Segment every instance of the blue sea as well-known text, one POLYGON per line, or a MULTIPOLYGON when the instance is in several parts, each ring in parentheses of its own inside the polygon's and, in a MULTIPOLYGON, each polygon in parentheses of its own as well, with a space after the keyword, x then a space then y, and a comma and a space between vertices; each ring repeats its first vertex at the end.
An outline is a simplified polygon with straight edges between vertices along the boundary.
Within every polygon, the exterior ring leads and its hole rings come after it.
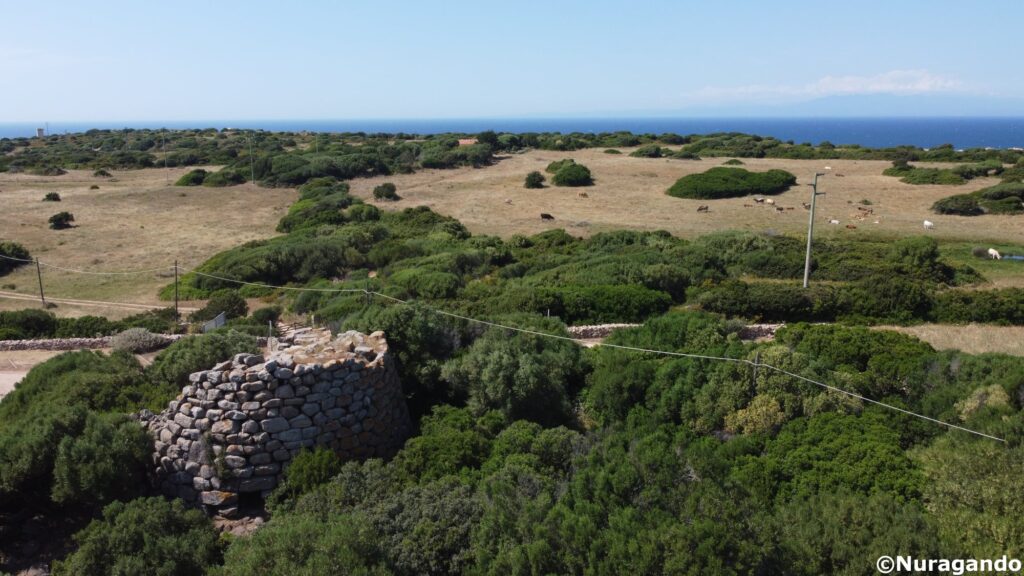
MULTIPOLYGON (((1024 147, 1024 117, 1002 118, 943 118, 530 118, 420 119, 340 120, 271 120, 84 122, 52 122, 48 124, 49 133, 82 132, 89 129, 157 128, 241 128, 277 131, 348 132, 430 134, 450 132, 474 133, 489 129, 501 132, 611 132, 623 130, 639 133, 706 134, 716 132, 740 132, 816 144, 826 140, 836 144, 858 144, 871 147, 906 145, 933 147, 947 143, 959 148, 984 147, 1001 148, 1024 147)), ((40 123, 0 123, 0 137, 33 137, 37 127, 45 127, 40 123)))

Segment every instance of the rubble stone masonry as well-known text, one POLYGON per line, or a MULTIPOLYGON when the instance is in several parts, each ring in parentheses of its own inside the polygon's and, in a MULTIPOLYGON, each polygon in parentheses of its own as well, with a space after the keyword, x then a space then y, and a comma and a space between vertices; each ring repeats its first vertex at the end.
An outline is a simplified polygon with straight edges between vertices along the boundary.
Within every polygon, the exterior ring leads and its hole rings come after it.
POLYGON ((241 493, 257 493, 264 497, 280 483, 285 466, 303 449, 318 446, 330 447, 345 460, 392 456, 400 448, 410 431, 410 419, 393 360, 382 332, 367 335, 349 332, 305 346, 290 348, 267 356, 240 354, 207 370, 193 373, 179 396, 161 413, 148 416, 146 424, 154 439, 153 472, 164 493, 226 513, 232 512, 241 493))

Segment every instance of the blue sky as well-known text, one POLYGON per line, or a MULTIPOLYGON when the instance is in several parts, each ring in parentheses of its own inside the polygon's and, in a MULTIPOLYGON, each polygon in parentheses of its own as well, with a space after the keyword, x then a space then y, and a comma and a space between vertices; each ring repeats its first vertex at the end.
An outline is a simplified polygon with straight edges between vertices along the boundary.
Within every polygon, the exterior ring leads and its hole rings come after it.
POLYGON ((934 103, 939 115, 1005 113, 1024 100, 1024 75, 1020 75, 1016 45, 1024 15, 1024 2, 1006 0, 970 4, 942 1, 781 2, 559 1, 328 1, 104 2, 100 8, 84 2, 35 0, 5 5, 0 23, 0 121, 79 120, 160 120, 335 118, 343 119, 625 115, 631 116, 756 114, 774 110, 798 111, 805 101, 822 101, 837 114, 885 115, 889 101, 934 103))

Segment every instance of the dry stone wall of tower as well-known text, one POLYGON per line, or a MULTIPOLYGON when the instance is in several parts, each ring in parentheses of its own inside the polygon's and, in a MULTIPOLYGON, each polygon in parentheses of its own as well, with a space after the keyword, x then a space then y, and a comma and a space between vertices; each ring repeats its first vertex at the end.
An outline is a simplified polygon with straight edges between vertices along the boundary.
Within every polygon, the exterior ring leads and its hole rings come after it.
POLYGON ((331 448, 344 459, 393 456, 409 434, 410 420, 393 359, 382 332, 367 335, 348 331, 335 338, 325 338, 268 355, 239 354, 206 370, 193 373, 179 396, 162 412, 148 417, 146 424, 154 439, 153 474, 164 493, 226 513, 234 511, 240 494, 255 493, 265 496, 278 485, 289 462, 303 449, 323 446, 331 448))

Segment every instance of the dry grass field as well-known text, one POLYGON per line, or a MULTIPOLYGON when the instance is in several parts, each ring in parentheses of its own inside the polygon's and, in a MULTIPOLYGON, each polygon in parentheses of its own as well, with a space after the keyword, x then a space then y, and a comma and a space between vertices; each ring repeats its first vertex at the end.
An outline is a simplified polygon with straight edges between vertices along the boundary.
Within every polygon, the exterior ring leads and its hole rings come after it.
POLYGON ((928 343, 938 350, 947 350, 954 349, 973 354, 993 352, 1024 356, 1024 326, 998 326, 971 324, 967 325, 953 325, 925 324, 916 326, 886 326, 877 328, 891 330, 914 336, 928 343))
MULTIPOLYGON (((226 188, 174 187, 173 182, 191 168, 116 171, 111 179, 92 177, 92 171, 70 171, 65 175, 53 177, 0 173, 0 238, 19 242, 40 260, 68 268, 107 271, 165 268, 161 273, 107 276, 68 273, 54 268, 43 267, 44 286, 47 296, 72 299, 157 304, 156 291, 173 279, 173 263, 177 258, 183 270, 196 265, 218 252, 247 241, 273 236, 276 223, 296 197, 295 190, 259 188, 249 185, 226 188), (59 231, 49 229, 47 219, 61 210, 73 213, 76 227, 59 231), (60 193, 62 202, 41 202, 47 191, 60 193)), ((36 269, 29 264, 0 279, 0 290, 37 295, 36 269)), ((115 318, 138 312, 92 305, 59 304, 55 312, 61 315, 99 314, 115 318)), ((24 301, 0 298, 0 309, 15 309, 32 305, 24 301)))
MULTIPOLYGON (((979 179, 960 186, 915 186, 881 175, 889 162, 744 159, 745 168, 760 171, 778 167, 798 175, 798 186, 774 199, 781 212, 747 198, 701 201, 668 197, 664 192, 677 178, 722 164, 727 158, 710 158, 697 161, 631 158, 626 147, 621 155, 606 154, 600 149, 569 152, 533 151, 504 157, 494 165, 483 169, 422 170, 417 173, 351 181, 352 193, 387 210, 423 205, 463 221, 473 232, 506 236, 562 228, 579 237, 618 228, 661 229, 690 238, 718 230, 739 229, 804 235, 808 213, 800 205, 808 200, 812 175, 826 166, 833 168, 819 182, 818 236, 889 238, 928 233, 943 241, 943 252, 949 260, 975 266, 997 286, 1024 286, 1024 263, 976 260, 969 253, 974 244, 1024 253, 1024 226, 1021 217, 993 216, 974 218, 935 215, 928 209, 935 200, 955 193, 968 192, 993 184, 995 179, 979 179), (586 188, 524 189, 524 175, 562 158, 573 158, 591 168, 597 184, 586 188), (394 181, 403 200, 396 202, 373 201, 372 188, 385 181, 394 181), (854 221, 860 200, 870 200, 875 217, 854 221), (927 232, 921 224, 926 218, 936 223, 935 229, 927 232), (541 211, 555 215, 555 222, 541 222, 541 211), (701 203, 711 206, 708 213, 695 212, 701 203), (827 224, 831 217, 841 221, 840 225, 827 224)), ((295 190, 258 188, 250 185, 226 188, 181 188, 170 185, 188 169, 117 171, 112 179, 94 178, 90 171, 74 171, 59 177, 0 174, 0 238, 18 241, 45 262, 78 269, 117 271, 169 266, 176 258, 186 270, 216 253, 246 241, 273 236, 276 223, 296 197, 295 190), (63 209, 74 213, 76 228, 60 231, 49 230, 46 218, 63 209), (44 193, 57 191, 64 200, 59 203, 41 202, 44 193)), ((46 294, 53 298, 157 304, 156 291, 171 280, 171 270, 131 276, 80 275, 44 267, 46 294)), ((923 326, 898 329, 918 336, 939 348, 1021 353, 1024 329, 981 326, 923 326)), ((37 295, 35 267, 26 266, 0 280, 0 291, 37 295)), ((83 303, 60 303, 55 311, 60 315, 100 314, 115 318, 138 312, 83 303)), ((15 309, 33 305, 29 301, 0 298, 0 309, 15 309)))
POLYGON ((775 198, 778 206, 793 209, 780 212, 746 198, 714 200, 686 200, 668 196, 663 192, 680 177, 720 165, 728 158, 709 158, 696 161, 627 157, 631 149, 622 148, 622 155, 605 154, 602 149, 561 152, 536 150, 504 157, 495 165, 481 169, 423 170, 411 175, 397 175, 352 181, 353 193, 388 210, 423 205, 459 219, 473 232, 506 236, 516 233, 531 234, 554 228, 564 228, 572 234, 582 236, 618 228, 663 229, 684 237, 693 237, 724 228, 806 234, 808 214, 800 205, 808 201, 814 172, 832 168, 819 182, 819 190, 827 194, 818 198, 817 233, 824 237, 862 235, 894 237, 927 233, 941 239, 1024 244, 1024 218, 1011 216, 989 216, 974 218, 937 215, 928 210, 934 201, 951 194, 968 192, 997 183, 997 179, 978 179, 961 186, 909 185, 880 173, 892 164, 884 161, 826 161, 767 159, 742 159, 747 169, 760 171, 778 167, 798 176, 798 185, 775 198), (571 157, 590 168, 597 182, 592 187, 525 189, 522 184, 527 173, 534 170, 542 171, 550 161, 571 157), (388 180, 395 183, 402 200, 394 203, 373 201, 372 187, 388 180), (871 200, 876 218, 854 221, 858 201, 871 200), (541 222, 539 213, 552 213, 554 222, 541 222), (922 227, 925 219, 935 222, 935 229, 929 232, 922 227), (704 203, 710 206, 710 212, 698 214, 695 209, 704 203), (837 226, 826 223, 833 218, 842 222, 837 226), (580 198, 577 192, 585 192, 588 198, 580 198))

